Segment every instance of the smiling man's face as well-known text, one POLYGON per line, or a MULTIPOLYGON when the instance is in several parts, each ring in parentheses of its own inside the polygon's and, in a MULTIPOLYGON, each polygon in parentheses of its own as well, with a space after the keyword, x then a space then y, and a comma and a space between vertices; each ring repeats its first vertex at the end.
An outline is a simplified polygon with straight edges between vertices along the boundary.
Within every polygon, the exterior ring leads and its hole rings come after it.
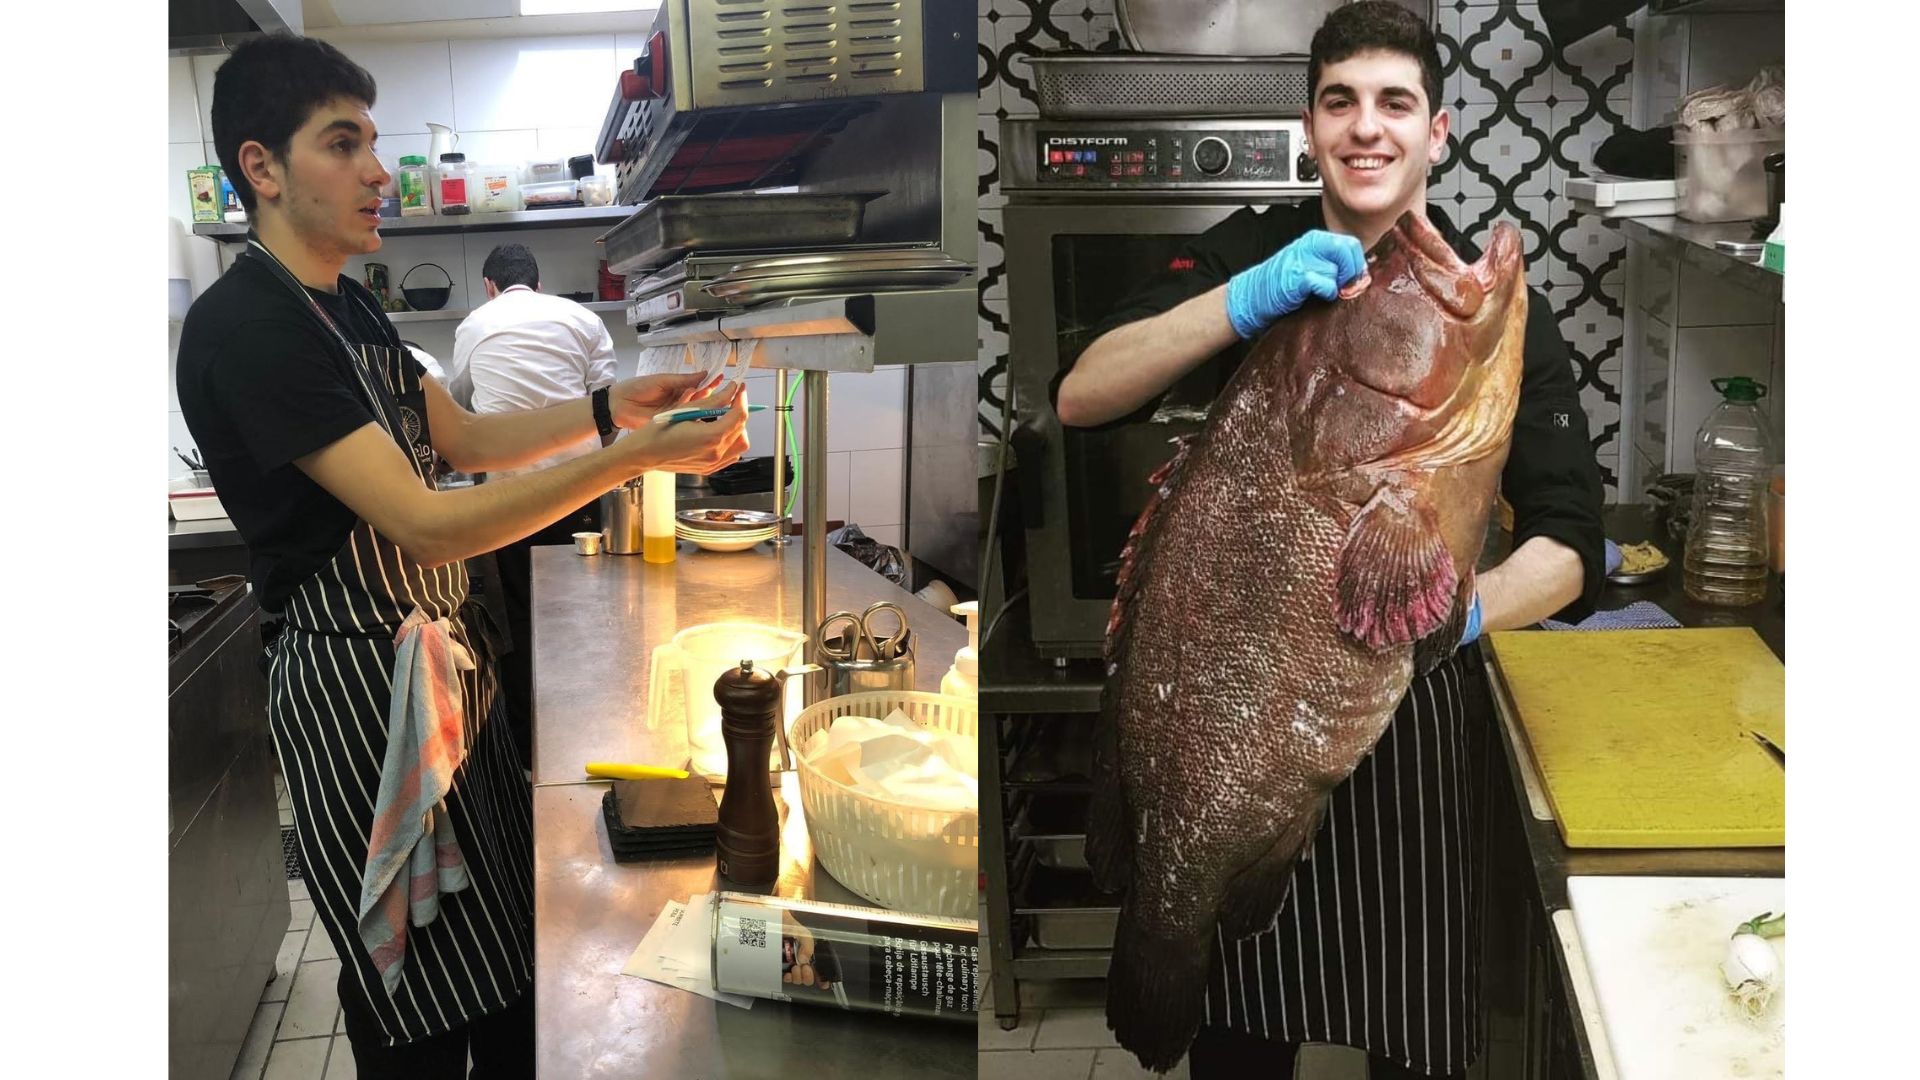
POLYGON ((374 153, 377 133, 368 108, 363 103, 339 97, 320 106, 292 137, 284 164, 275 163, 280 183, 274 204, 284 212, 304 244, 312 250, 346 257, 374 252, 381 246, 378 214, 381 190, 390 177, 374 153))
POLYGON ((1449 123, 1445 110, 1430 114, 1419 61, 1404 53, 1373 49, 1322 67, 1314 100, 1305 114, 1308 144, 1323 178, 1326 198, 1353 218, 1392 218, 1424 204, 1428 169, 1443 157, 1449 123))

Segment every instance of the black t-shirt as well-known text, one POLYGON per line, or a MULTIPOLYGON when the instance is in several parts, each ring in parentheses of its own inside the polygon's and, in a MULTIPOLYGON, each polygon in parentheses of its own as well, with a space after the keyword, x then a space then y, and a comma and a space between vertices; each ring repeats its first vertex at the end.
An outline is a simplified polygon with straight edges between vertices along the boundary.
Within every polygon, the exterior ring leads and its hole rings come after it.
MULTIPOLYGON (((265 610, 278 613, 293 590, 318 570, 345 544, 358 517, 292 463, 377 420, 372 406, 338 342, 303 303, 258 257, 243 257, 193 304, 183 325, 177 357, 177 391, 183 417, 203 457, 221 501, 249 548, 251 581, 265 610)), ((310 290, 350 341, 398 347, 399 339, 385 319, 348 300, 349 291, 372 303, 364 288, 342 276, 339 295, 310 290)))
MULTIPOLYGON (((1584 578, 1581 597, 1553 616, 1575 622, 1590 614, 1604 582, 1603 487, 1573 373, 1572 358, 1544 295, 1529 287, 1528 321, 1525 332, 1522 382, 1509 455, 1502 475, 1501 494, 1514 507, 1514 548, 1536 536, 1548 536, 1571 547, 1582 558, 1584 578)), ((1120 326, 1168 311, 1181 303, 1225 284, 1232 275, 1260 263, 1309 230, 1326 228, 1319 198, 1297 204, 1239 210, 1185 246, 1170 268, 1144 283, 1101 322, 1089 340, 1120 326)), ((1482 254, 1437 207, 1428 206, 1427 217, 1461 257, 1472 263, 1482 254)), ((1249 354, 1252 342, 1239 342, 1208 360, 1222 386, 1249 354)), ((1142 422, 1153 416, 1162 398, 1156 397, 1134 412, 1100 427, 1142 422)), ((1071 363, 1053 376, 1049 398, 1056 406, 1059 384, 1071 368, 1071 363)))

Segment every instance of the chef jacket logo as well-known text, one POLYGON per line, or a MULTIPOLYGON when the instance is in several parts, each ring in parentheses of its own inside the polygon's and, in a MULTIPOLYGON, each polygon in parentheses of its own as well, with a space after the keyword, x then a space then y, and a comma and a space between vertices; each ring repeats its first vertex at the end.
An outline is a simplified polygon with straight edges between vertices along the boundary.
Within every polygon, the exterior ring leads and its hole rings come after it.
POLYGON ((409 443, 418 443, 423 429, 420 415, 410 407, 403 405, 400 408, 403 430, 409 443))
POLYGON ((1168 270, 1174 272, 1185 272, 1193 270, 1196 264, 1195 258, 1188 256, 1176 256, 1169 260, 1168 270))
POLYGON ((1554 426, 1562 428, 1570 428, 1570 414, 1563 412, 1557 412, 1551 415, 1554 426))

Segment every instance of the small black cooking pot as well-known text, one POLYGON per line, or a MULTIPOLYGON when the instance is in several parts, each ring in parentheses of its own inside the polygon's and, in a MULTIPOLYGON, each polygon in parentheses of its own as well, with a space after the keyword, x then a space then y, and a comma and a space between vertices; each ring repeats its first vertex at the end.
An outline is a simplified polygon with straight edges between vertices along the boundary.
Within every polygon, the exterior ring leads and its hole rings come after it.
POLYGON ((401 284, 401 290, 410 308, 416 311, 432 311, 442 309, 449 300, 452 282, 450 274, 437 264, 425 263, 411 268, 403 278, 401 284), (443 287, 408 287, 407 283, 413 273, 423 267, 431 267, 440 272, 447 282, 443 287))

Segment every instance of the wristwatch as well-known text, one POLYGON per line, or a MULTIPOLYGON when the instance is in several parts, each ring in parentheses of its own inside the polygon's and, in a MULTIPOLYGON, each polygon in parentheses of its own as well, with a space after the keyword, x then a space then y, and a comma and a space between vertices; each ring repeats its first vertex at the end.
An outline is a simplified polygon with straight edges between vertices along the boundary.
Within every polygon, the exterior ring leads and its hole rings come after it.
POLYGON ((602 438, 612 437, 618 430, 612 418, 609 402, 609 387, 603 386, 591 392, 592 411, 599 434, 602 438))

